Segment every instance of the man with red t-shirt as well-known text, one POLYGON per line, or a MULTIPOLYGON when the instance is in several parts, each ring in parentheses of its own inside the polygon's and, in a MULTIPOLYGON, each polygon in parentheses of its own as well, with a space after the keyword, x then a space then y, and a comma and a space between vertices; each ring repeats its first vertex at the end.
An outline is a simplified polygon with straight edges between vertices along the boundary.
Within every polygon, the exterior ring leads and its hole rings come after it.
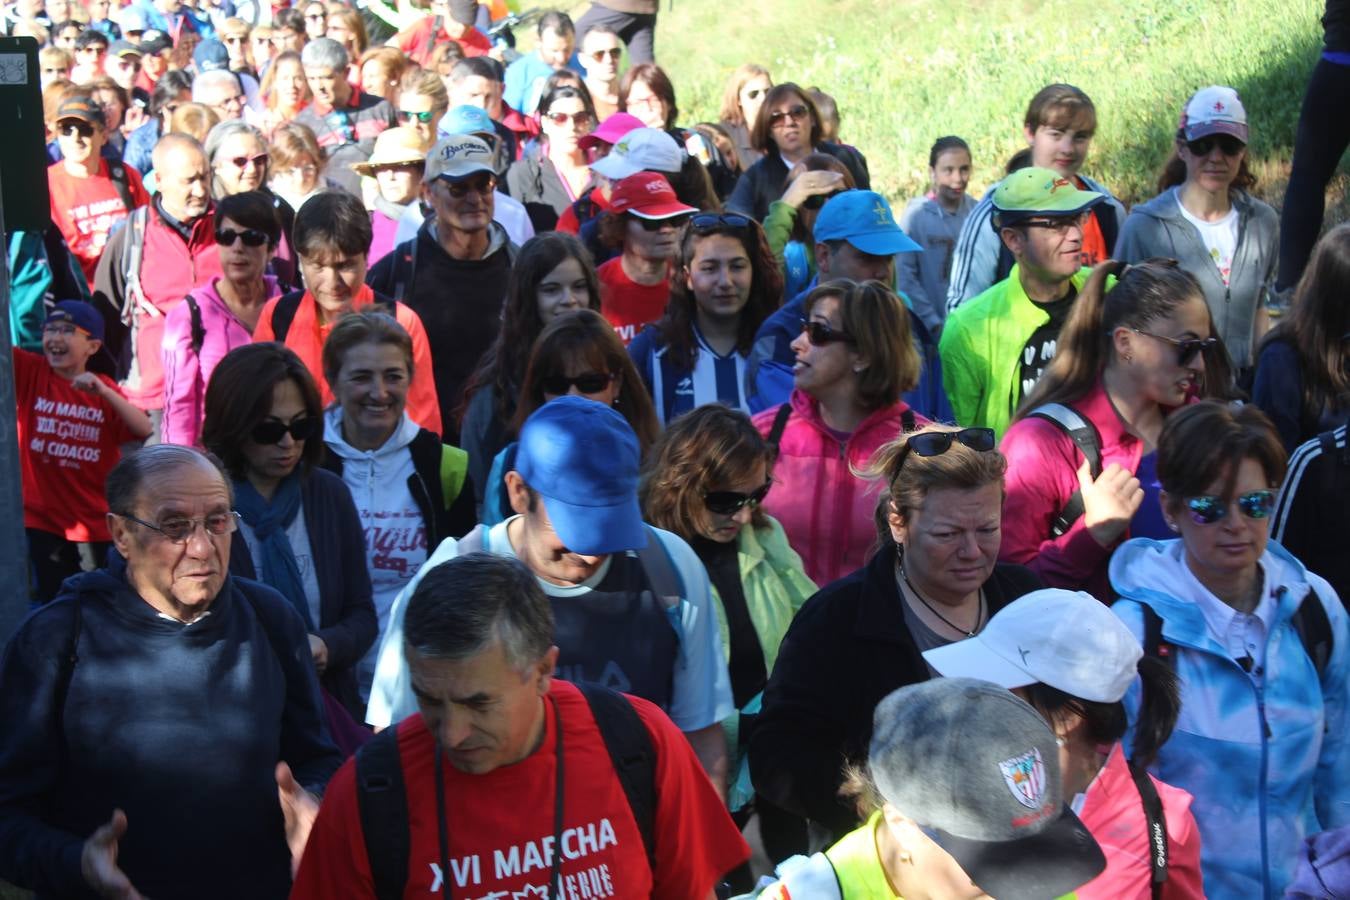
POLYGON ((476 0, 432 0, 429 15, 390 38, 386 44, 402 51, 414 62, 426 68, 436 46, 450 41, 458 42, 466 57, 486 56, 492 48, 490 40, 474 26, 479 5, 476 0))
POLYGON ((685 900, 709 898, 722 876, 748 859, 748 849, 683 735, 654 704, 599 688, 582 689, 552 677, 558 656, 550 605, 533 574, 519 560, 474 552, 429 570, 410 599, 404 621, 404 651, 420 712, 380 735, 332 778, 306 846, 291 896, 295 900, 332 897, 371 898, 390 886, 404 897, 439 895, 448 881, 451 896, 477 898, 611 897, 685 900), (650 748, 641 770, 626 764, 627 785, 619 779, 608 743, 633 740, 650 748), (374 797, 370 788, 394 744, 402 786, 395 797, 374 797), (378 826, 368 843, 366 826, 378 826))
POLYGON ((657 173, 644 171, 622 179, 612 189, 609 208, 601 217, 600 228, 601 242, 609 246, 623 248, 620 255, 600 266, 597 271, 601 288, 601 314, 614 326, 625 346, 645 325, 661 319, 669 298, 669 277, 684 225, 697 210, 680 202, 666 178, 657 173))
POLYGON ((150 201, 140 176, 132 167, 102 159, 101 153, 106 137, 106 119, 101 108, 85 95, 73 95, 60 105, 56 119, 57 140, 63 157, 48 168, 51 216, 81 267, 87 282, 92 283, 96 267, 112 229, 128 217, 132 209, 145 205, 150 201))

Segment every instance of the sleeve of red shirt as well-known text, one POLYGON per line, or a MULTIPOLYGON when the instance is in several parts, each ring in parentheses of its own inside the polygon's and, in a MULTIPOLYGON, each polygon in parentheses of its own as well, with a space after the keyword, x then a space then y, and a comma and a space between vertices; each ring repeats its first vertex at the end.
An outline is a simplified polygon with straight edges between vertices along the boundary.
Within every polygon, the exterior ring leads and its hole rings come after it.
POLYGON ((575 235, 579 233, 580 223, 573 206, 569 206, 560 216, 555 228, 556 231, 569 233, 575 235))
POLYGON ((367 851, 360 822, 355 783, 355 757, 346 761, 329 782, 303 854, 290 895, 290 900, 326 900, 337 897, 359 900, 375 897, 373 881, 369 871, 367 851))
POLYGON ((133 201, 133 209, 150 204, 150 197, 144 186, 142 177, 133 166, 124 164, 123 168, 127 175, 129 192, 133 201))
POLYGON ((627 696, 646 726, 654 744, 657 760, 655 783, 657 807, 655 817, 656 870, 653 874, 652 898, 663 900, 688 900, 707 897, 722 877, 749 858, 750 850, 713 787, 686 738, 659 708, 644 699, 627 696))
POLYGON ((424 328, 416 311, 399 302, 396 306, 396 319, 408 332, 412 341, 414 360, 414 373, 407 400, 407 412, 418 425, 438 435, 443 433, 441 412, 434 379, 431 353, 424 328))
MULTIPOLYGON (((142 438, 133 433, 125 421, 108 401, 103 400, 102 404, 106 412, 107 418, 113 429, 112 441, 118 444, 122 444, 134 441, 139 442, 142 438)), ((98 374, 98 378, 107 386, 124 399, 125 395, 116 382, 108 376, 103 374, 98 374)))

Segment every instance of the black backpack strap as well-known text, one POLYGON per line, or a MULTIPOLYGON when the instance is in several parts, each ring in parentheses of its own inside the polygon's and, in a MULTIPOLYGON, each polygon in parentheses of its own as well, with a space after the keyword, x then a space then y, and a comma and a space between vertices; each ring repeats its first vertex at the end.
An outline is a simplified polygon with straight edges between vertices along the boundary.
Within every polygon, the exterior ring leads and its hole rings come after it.
POLYGON ((785 402, 778 409, 766 441, 771 453, 772 457, 776 459, 780 442, 791 413, 791 402, 785 402))
MULTIPOLYGON (((376 900, 398 900, 403 896, 408 877, 408 861, 410 849, 410 829, 407 800, 397 738, 397 725, 383 729, 356 752, 356 784, 359 814, 376 900)), ((448 872, 441 877, 449 878, 448 872)))
POLYGON ((304 295, 304 291, 295 291, 282 296, 275 305, 272 312, 272 326, 275 341, 284 343, 299 306, 300 302, 304 295))
MULTIPOLYGON (((1071 439, 1088 463, 1091 476, 1095 480, 1101 473, 1101 439, 1096 427, 1075 409, 1064 404, 1052 403, 1039 406, 1029 411, 1025 416, 1040 418, 1055 424, 1071 439)), ((1052 523, 1050 536, 1057 538, 1066 533, 1083 514, 1085 510, 1081 492, 1075 491, 1052 523)))
POLYGON ((1143 617, 1143 634, 1142 647, 1145 655, 1162 660, 1170 666, 1175 667, 1175 661, 1171 645, 1162 638, 1162 619, 1152 607, 1146 603, 1141 603, 1140 606, 1143 617))
POLYGON ((194 355, 199 355, 204 344, 205 331, 200 307, 192 293, 185 296, 185 301, 189 309, 190 323, 191 345, 194 355))
POLYGON ((130 212, 135 209, 136 205, 130 191, 128 175, 124 164, 119 162, 109 162, 109 169, 110 178, 127 211, 130 212))
POLYGON ((1164 808, 1155 786, 1145 769, 1131 763, 1127 765, 1140 797, 1146 819, 1149 845, 1149 855, 1151 875, 1150 884, 1152 897, 1156 900, 1161 897, 1163 888, 1168 876, 1169 849, 1164 808))
MULTIPOLYGON (((78 660, 78 647, 82 631, 82 597, 77 591, 72 600, 73 607, 70 643, 65 667, 61 670, 55 690, 54 703, 58 724, 62 717, 69 689, 78 660)), ((66 740, 64 728, 57 728, 61 736, 61 763, 64 767, 69 761, 69 750, 66 740)))
POLYGON ((1309 589, 1293 616, 1291 622, 1320 677, 1324 675, 1334 649, 1331 625, 1325 609, 1313 589, 1309 589))
POLYGON ((415 275, 417 260, 417 250, 420 239, 420 233, 412 239, 409 253, 398 253, 394 261, 395 283, 392 300, 401 302, 404 300, 409 286, 415 275))
POLYGON ((588 703, 630 806, 643 841, 650 870, 656 872, 655 835, 656 796, 655 789, 656 754, 650 735, 630 702, 621 694, 596 685, 574 683, 588 703))
POLYGON ((912 409, 907 407, 901 414, 901 418, 902 432, 909 432, 914 430, 917 423, 915 414, 912 409))

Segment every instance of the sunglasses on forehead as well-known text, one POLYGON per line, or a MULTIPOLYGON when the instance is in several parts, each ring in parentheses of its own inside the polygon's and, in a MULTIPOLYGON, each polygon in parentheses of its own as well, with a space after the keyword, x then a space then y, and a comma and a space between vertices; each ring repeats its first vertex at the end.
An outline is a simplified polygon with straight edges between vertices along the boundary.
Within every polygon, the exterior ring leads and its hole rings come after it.
POLYGON ((934 457, 946 453, 955 442, 977 452, 988 452, 993 450, 996 444, 995 433, 992 428, 980 427, 973 427, 954 431, 939 431, 910 434, 897 459, 892 485, 907 458, 911 453, 920 457, 934 457))

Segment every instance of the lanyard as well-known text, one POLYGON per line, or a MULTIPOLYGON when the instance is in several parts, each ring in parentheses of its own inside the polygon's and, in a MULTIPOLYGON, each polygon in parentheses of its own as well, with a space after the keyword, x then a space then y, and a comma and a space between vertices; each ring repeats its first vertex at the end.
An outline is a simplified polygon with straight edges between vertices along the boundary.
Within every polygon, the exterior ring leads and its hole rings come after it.
MULTIPOLYGON (((562 855, 561 838, 563 829, 564 789, 563 729, 559 710, 555 698, 550 694, 548 699, 553 708, 556 734, 555 749, 556 767, 555 782, 554 838, 552 846, 552 863, 548 895, 551 900, 559 900, 562 855)), ((446 900, 451 900, 450 885, 451 873, 448 850, 449 840, 443 771, 443 752, 438 741, 435 756, 435 783, 437 804, 438 844, 441 867, 442 897, 446 900)))

